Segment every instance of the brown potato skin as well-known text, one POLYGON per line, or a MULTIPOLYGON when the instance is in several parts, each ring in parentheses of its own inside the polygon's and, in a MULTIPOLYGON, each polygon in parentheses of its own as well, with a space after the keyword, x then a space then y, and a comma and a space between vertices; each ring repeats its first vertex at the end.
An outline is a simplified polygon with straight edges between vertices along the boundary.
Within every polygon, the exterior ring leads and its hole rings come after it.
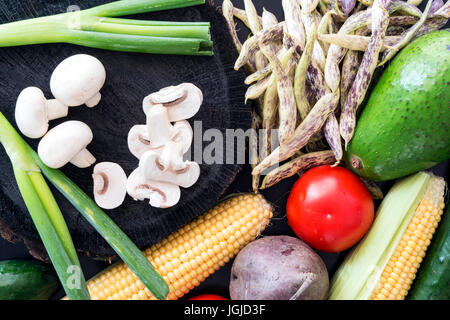
POLYGON ((327 298, 329 285, 329 279, 326 267, 321 258, 305 243, 300 239, 288 236, 266 236, 255 241, 244 247, 237 256, 232 266, 230 284, 230 296, 232 300, 287 300, 291 299, 302 300, 322 300, 327 298), (305 285, 301 293, 294 296, 305 281, 311 281, 310 285, 305 285))

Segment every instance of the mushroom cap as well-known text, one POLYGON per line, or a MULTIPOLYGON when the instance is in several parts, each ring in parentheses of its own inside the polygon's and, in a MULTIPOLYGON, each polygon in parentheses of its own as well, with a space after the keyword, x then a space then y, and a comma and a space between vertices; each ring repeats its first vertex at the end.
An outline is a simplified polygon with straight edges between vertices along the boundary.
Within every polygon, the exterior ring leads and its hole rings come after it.
POLYGON ((141 201, 149 198, 151 206, 159 208, 168 208, 176 205, 179 201, 181 197, 181 191, 179 186, 169 183, 154 181, 147 179, 139 168, 138 168, 132 172, 128 178, 127 185, 127 191, 130 196, 137 201, 141 201))
POLYGON ((82 122, 71 120, 63 123, 51 129, 41 140, 38 147, 38 153, 42 161, 48 166, 52 168, 61 168, 79 153, 86 148, 86 146, 93 140, 93 134, 89 126, 82 122))
POLYGON ((85 54, 77 54, 66 59, 59 64, 55 69, 51 77, 50 84, 51 90, 55 98, 67 105, 72 107, 82 105, 97 95, 104 84, 106 79, 106 71, 102 63, 95 57, 85 54))
POLYGON ((182 83, 182 84, 161 89, 160 91, 153 93, 144 98, 143 105, 144 113, 147 114, 149 109, 154 105, 161 104, 168 109, 169 122, 173 122, 190 119, 198 112, 203 102, 203 93, 198 87, 191 83, 182 83))
POLYGON ((141 158, 139 164, 139 168, 146 179, 163 182, 169 182, 184 188, 188 188, 195 184, 198 180, 200 175, 200 166, 195 162, 188 161, 184 162, 184 168, 179 170, 175 170, 170 167, 166 168, 160 164, 159 157, 157 153, 148 150, 141 158))
POLYGON ((157 147, 153 147, 148 137, 148 130, 146 125, 135 125, 130 130, 127 138, 128 146, 130 151, 136 158, 140 159, 143 154, 148 151, 152 150, 156 152, 161 153, 163 149, 163 146, 157 147))
POLYGON ((28 87, 22 91, 18 97, 16 104, 15 115, 16 122, 19 129, 24 135, 30 138, 39 138, 43 136, 47 133, 49 125, 48 123, 47 108, 47 101, 41 89, 34 87, 28 87))
POLYGON ((121 166, 116 163, 108 162, 97 163, 93 170, 94 190, 94 197, 96 202, 101 208, 108 209, 113 209, 119 207, 124 201, 127 191, 126 192, 127 177, 121 166))

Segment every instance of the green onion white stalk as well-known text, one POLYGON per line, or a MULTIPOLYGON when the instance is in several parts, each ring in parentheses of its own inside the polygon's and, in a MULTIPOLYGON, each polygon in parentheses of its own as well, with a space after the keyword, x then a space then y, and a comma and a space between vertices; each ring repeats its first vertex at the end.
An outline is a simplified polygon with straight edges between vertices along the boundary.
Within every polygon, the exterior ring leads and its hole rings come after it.
POLYGON ((161 54, 200 55, 213 55, 213 50, 210 35, 210 24, 205 22, 174 22, 150 21, 114 18, 120 16, 166 10, 204 4, 206 0, 120 0, 96 7, 76 12, 71 12, 14 22, 0 25, 0 47, 6 47, 50 43, 67 43, 107 50, 161 54))

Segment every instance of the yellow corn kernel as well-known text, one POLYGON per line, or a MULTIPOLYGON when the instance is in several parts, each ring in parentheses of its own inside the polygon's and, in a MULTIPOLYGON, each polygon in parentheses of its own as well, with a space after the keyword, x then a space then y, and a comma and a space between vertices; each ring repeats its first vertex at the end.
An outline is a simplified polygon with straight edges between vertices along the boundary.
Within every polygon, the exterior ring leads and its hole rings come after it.
POLYGON ((423 198, 418 207, 394 253, 389 260, 372 296, 372 300, 380 300, 391 299, 393 295, 398 299, 404 299, 414 278, 422 260, 430 243, 431 238, 437 225, 433 223, 439 219, 443 212, 444 202, 445 182, 441 179, 435 178, 434 183, 429 183, 425 192, 423 198))
MULTIPOLYGON (((245 194, 234 197, 219 204, 201 217, 177 231, 161 242, 145 250, 144 253, 155 268, 168 284, 170 291, 167 300, 175 300, 180 298, 221 267, 237 254, 240 249, 253 240, 265 229, 273 215, 272 207, 261 195, 245 194)), ((131 299, 152 300, 156 299, 144 285, 124 263, 119 263, 88 281, 88 288, 93 299, 131 299)))

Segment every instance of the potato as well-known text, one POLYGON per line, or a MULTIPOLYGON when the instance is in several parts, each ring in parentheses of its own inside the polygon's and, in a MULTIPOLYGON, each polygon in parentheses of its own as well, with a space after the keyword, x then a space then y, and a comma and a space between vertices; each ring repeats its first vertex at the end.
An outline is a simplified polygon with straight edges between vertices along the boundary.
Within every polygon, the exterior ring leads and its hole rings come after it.
POLYGON ((325 265, 321 258, 305 243, 300 239, 288 236, 267 236, 254 241, 242 249, 233 262, 231 273, 230 288, 229 286, 231 300, 321 300, 327 298, 329 285, 328 273, 325 265))

